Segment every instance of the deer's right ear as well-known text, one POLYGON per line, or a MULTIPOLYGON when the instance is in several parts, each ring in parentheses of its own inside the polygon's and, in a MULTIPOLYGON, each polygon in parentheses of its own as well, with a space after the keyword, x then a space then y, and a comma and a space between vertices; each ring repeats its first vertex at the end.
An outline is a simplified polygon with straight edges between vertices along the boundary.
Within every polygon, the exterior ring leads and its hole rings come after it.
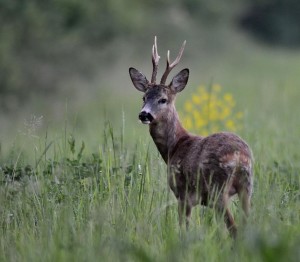
POLYGON ((132 68, 129 68, 129 73, 134 86, 135 86, 136 89, 142 92, 146 92, 146 91, 148 87, 149 82, 144 75, 134 68, 130 67, 132 68))

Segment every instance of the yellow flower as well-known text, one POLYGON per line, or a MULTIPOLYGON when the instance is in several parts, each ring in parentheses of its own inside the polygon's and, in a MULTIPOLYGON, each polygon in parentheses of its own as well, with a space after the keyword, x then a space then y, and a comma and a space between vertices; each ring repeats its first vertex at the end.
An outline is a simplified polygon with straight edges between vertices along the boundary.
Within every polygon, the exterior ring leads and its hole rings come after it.
POLYGON ((192 101, 196 104, 200 104, 201 102, 201 97, 198 95, 193 95, 192 97, 192 101))
POLYGON ((198 130, 199 129, 206 126, 207 125, 207 121, 203 118, 199 118, 197 122, 196 120, 195 126, 198 130))
POLYGON ((235 102, 231 94, 227 93, 224 95, 224 100, 231 106, 235 106, 235 102))
POLYGON ((218 84, 213 84, 212 89, 213 92, 217 92, 216 93, 221 91, 221 86, 218 84))
POLYGON ((204 129, 201 133, 202 136, 208 136, 209 134, 208 130, 206 129, 204 129))
POLYGON ((206 87, 204 86, 199 86, 198 88, 198 92, 199 94, 206 93, 206 87))
POLYGON ((242 128, 241 122, 243 118, 243 113, 239 112, 235 113, 234 110, 235 104, 236 104, 232 94, 228 93, 222 94, 222 88, 219 84, 214 84, 208 89, 204 86, 200 86, 197 90, 192 96, 191 99, 186 101, 184 105, 184 111, 180 115, 182 116, 183 122, 184 127, 190 130, 205 136, 211 133, 219 132, 223 130, 232 131, 234 132, 242 128))
POLYGON ((236 127, 234 122, 231 118, 230 120, 227 120, 225 124, 226 128, 230 131, 235 131, 236 129, 236 127))
POLYGON ((191 129, 193 128, 193 122, 191 118, 189 117, 185 117, 183 120, 183 124, 186 128, 190 130, 191 129))
POLYGON ((209 120, 212 121, 217 121, 219 117, 218 111, 213 110, 215 111, 210 111, 209 116, 209 120))
POLYGON ((228 118, 231 112, 231 109, 227 107, 223 107, 221 112, 220 115, 220 119, 223 120, 227 118, 227 116, 228 118))
POLYGON ((188 101, 188 102, 185 103, 185 109, 187 112, 191 112, 193 108, 193 104, 192 103, 188 101))

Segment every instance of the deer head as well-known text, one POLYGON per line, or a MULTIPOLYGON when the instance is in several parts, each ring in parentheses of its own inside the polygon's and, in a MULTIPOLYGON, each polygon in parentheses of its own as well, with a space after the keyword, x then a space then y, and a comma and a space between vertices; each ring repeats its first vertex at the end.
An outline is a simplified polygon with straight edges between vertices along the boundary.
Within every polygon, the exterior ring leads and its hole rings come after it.
POLYGON ((156 36, 152 50, 152 59, 153 69, 152 73, 151 82, 149 82, 145 76, 140 72, 134 68, 129 68, 129 73, 134 86, 138 90, 144 93, 143 100, 143 106, 139 116, 140 121, 145 124, 149 124, 157 122, 167 115, 170 110, 174 107, 174 100, 177 93, 182 91, 185 87, 187 83, 189 75, 189 69, 184 69, 180 71, 177 75, 175 75, 169 85, 166 85, 165 83, 169 74, 174 67, 178 64, 183 53, 186 41, 185 40, 183 44, 176 59, 170 65, 170 53, 168 50, 167 57, 167 64, 166 69, 161 79, 160 84, 156 84, 156 78, 158 67, 158 63, 160 58, 157 51, 157 47, 156 36))

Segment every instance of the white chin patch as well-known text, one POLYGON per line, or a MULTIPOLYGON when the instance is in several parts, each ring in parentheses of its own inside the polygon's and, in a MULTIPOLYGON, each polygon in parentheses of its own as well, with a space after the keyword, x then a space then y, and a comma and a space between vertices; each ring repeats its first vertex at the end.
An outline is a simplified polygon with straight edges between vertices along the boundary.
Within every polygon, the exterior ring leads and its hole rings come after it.
POLYGON ((148 120, 146 121, 140 121, 141 123, 146 124, 150 124, 150 121, 148 120))

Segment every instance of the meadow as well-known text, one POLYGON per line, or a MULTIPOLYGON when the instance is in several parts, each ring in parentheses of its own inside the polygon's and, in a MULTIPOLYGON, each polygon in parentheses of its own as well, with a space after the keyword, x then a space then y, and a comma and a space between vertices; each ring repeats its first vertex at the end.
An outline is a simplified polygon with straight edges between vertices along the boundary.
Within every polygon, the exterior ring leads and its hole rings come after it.
MULTIPOLYGON (((255 160, 255 179, 251 213, 247 227, 241 230, 236 242, 230 238, 223 222, 216 217, 213 210, 199 206, 193 210, 190 231, 179 233, 176 200, 167 185, 167 169, 151 140, 147 127, 138 123, 137 118, 141 103, 141 94, 135 91, 127 74, 128 67, 141 63, 142 71, 149 71, 151 61, 141 57, 134 61, 122 56, 124 62, 114 66, 114 74, 119 76, 114 80, 109 73, 97 84, 107 86, 73 104, 63 101, 60 120, 49 120, 51 114, 44 114, 42 103, 36 108, 37 114, 31 116, 28 110, 25 124, 21 121, 1 134, 0 189, 0 261, 273 261, 300 261, 299 243, 300 237, 300 187, 299 118, 300 52, 277 49, 271 49, 244 40, 236 41, 240 35, 233 35, 233 39, 221 50, 209 53, 209 57, 203 53, 187 53, 189 63, 183 61, 182 67, 187 66, 191 68, 191 79, 185 91, 177 97, 177 110, 183 112, 185 103, 196 91, 199 85, 219 84, 235 98, 236 112, 243 112, 243 127, 236 132, 247 141, 252 148, 255 160), (112 88, 122 81, 122 87, 112 88)), ((239 225, 241 220, 238 200, 234 200, 231 207, 239 225)))

